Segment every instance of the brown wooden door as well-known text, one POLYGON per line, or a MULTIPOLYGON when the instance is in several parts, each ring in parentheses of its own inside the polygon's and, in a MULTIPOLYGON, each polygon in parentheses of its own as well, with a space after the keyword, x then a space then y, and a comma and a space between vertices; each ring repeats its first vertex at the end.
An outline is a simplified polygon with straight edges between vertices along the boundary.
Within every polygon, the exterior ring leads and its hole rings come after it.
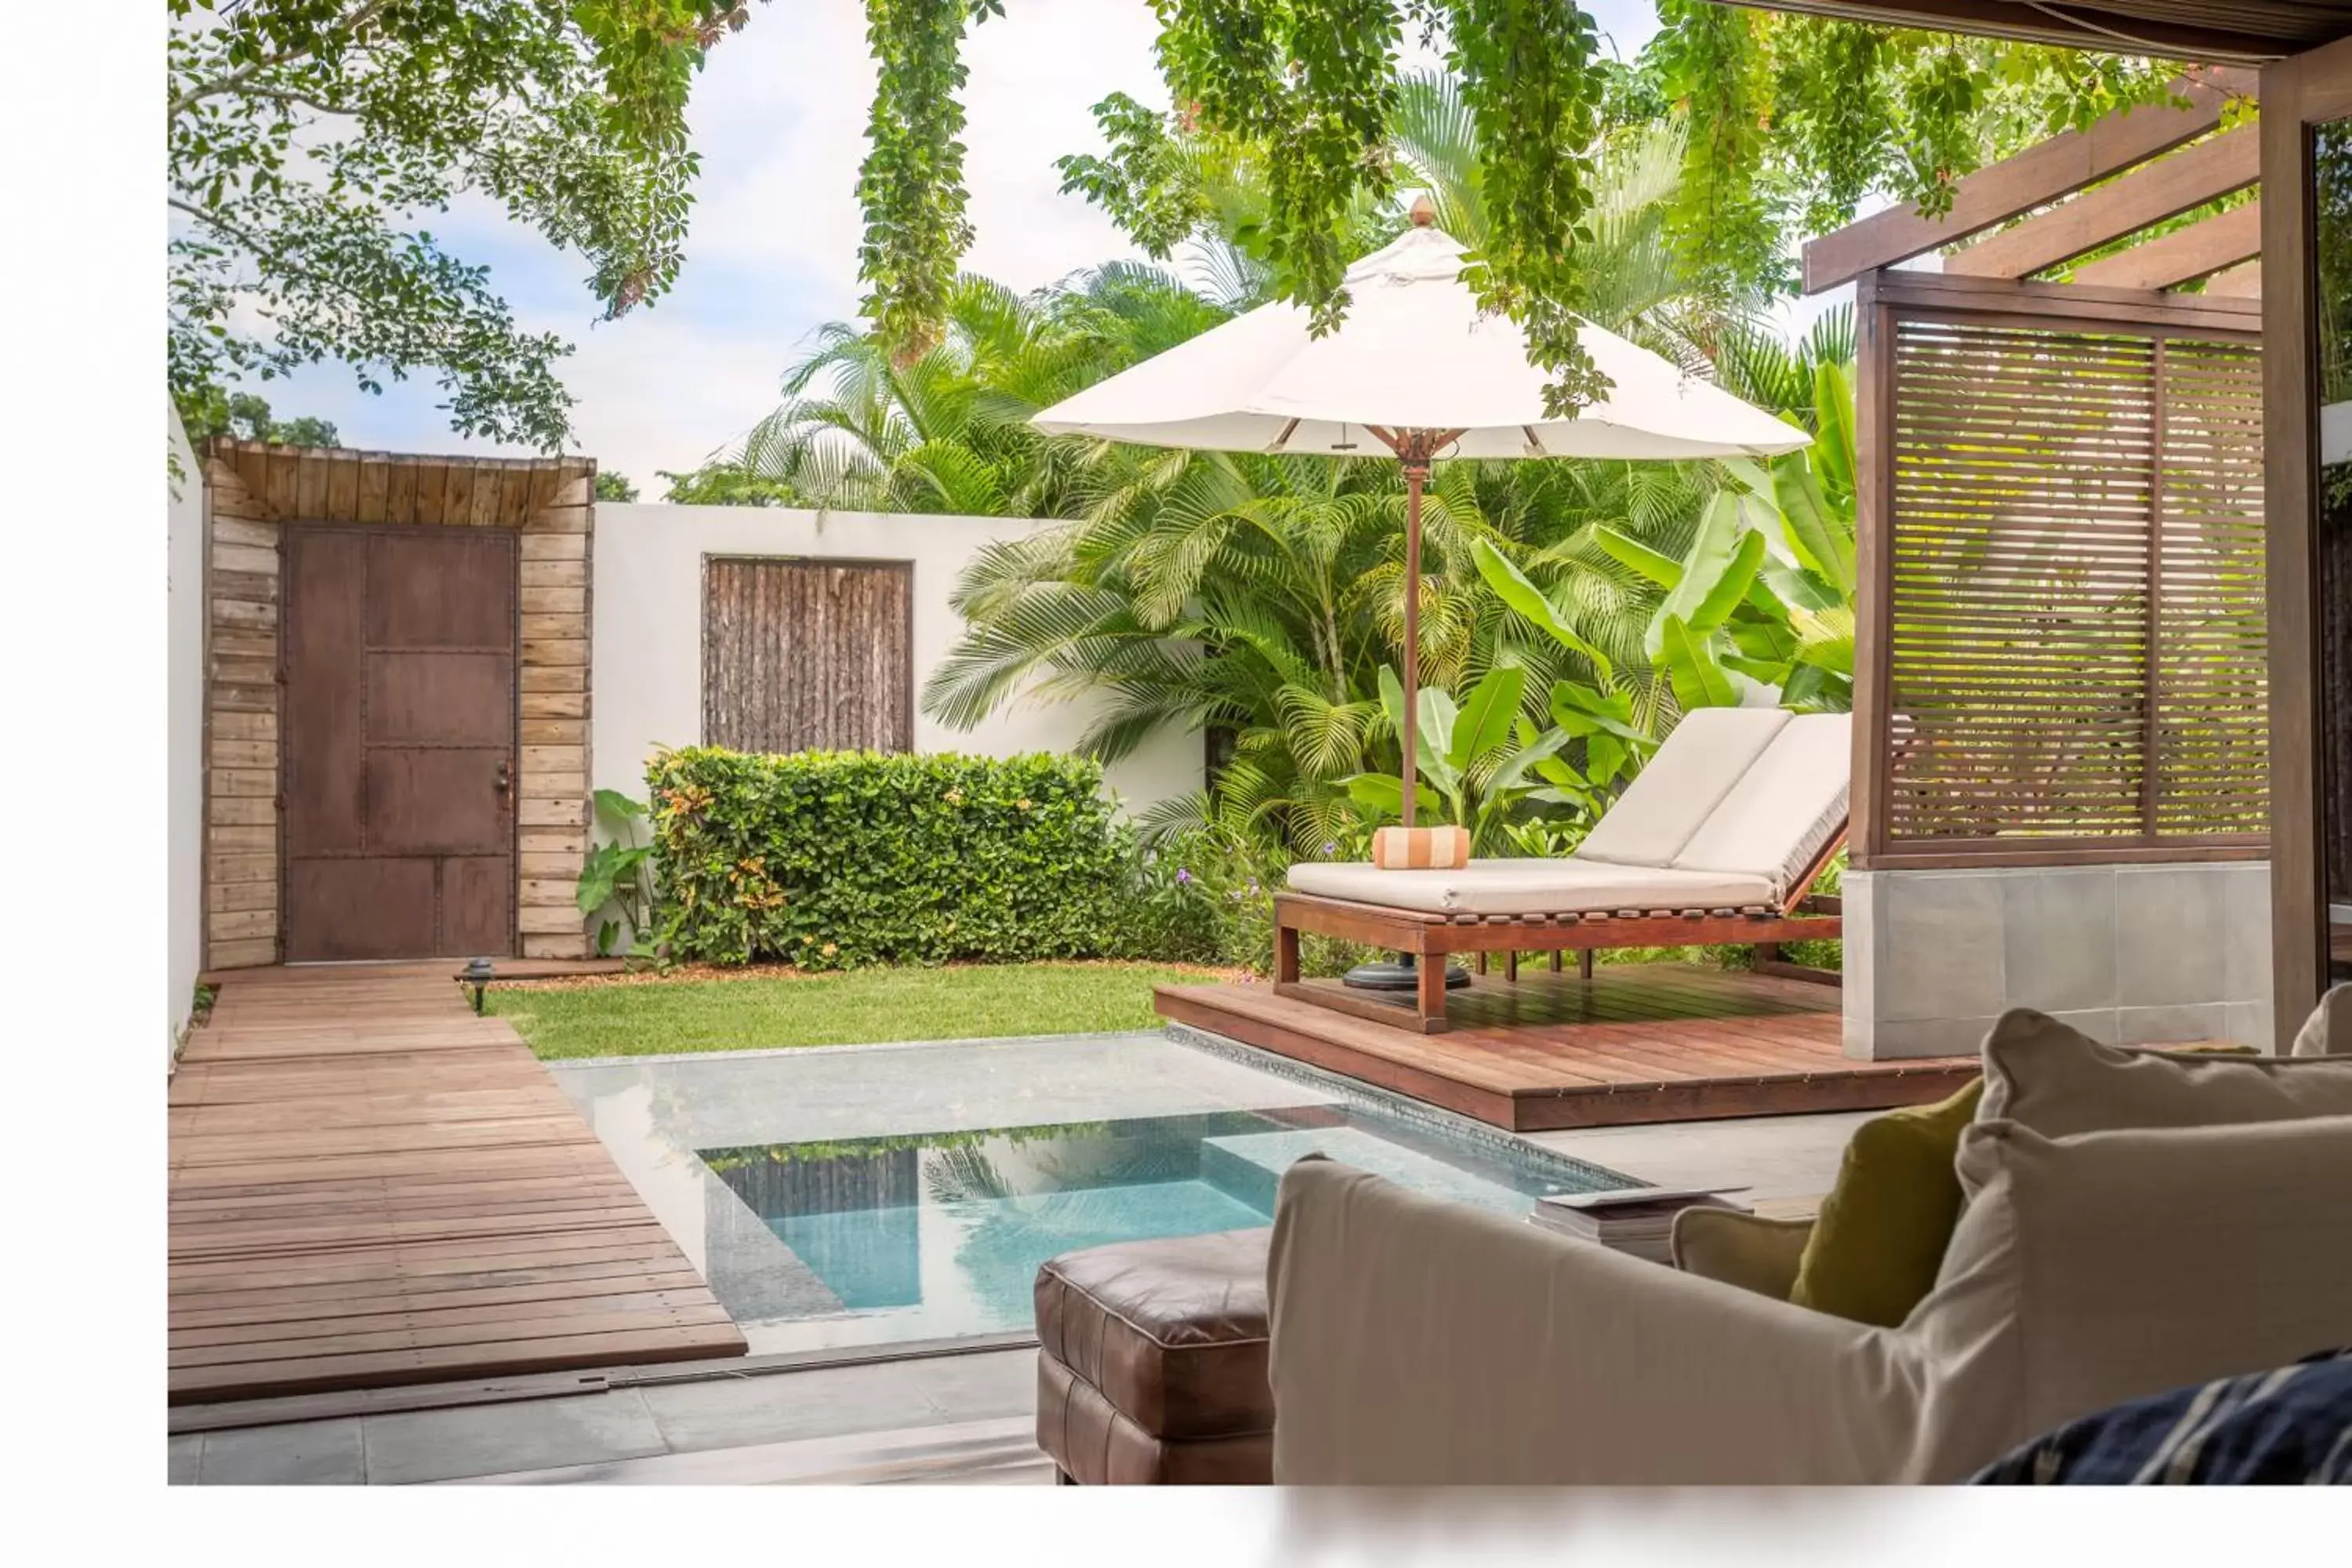
POLYGON ((284 952, 289 962, 509 954, 513 950, 517 615, 515 536, 503 531, 294 525, 285 530, 284 952))

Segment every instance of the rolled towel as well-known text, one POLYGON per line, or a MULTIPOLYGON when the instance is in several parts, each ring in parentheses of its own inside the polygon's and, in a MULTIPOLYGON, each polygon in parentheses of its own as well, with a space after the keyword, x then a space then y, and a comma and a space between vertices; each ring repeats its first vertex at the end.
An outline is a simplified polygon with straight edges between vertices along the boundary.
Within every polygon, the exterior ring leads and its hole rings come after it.
POLYGON ((1383 826, 1375 832, 1370 858, 1375 867, 1386 869, 1425 868, 1454 869, 1465 867, 1470 856, 1470 834, 1458 825, 1430 827, 1383 826))

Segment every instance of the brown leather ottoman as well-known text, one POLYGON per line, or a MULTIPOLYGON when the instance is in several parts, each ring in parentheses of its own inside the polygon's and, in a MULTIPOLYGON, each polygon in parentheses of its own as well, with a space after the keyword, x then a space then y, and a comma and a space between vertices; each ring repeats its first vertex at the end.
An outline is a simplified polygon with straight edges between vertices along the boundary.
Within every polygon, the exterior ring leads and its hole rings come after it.
POLYGON ((1039 1359, 1037 1440, 1066 1480, 1086 1484, 1270 1484, 1274 1411, 1267 1376, 1268 1321, 1265 1279, 1269 1228, 1118 1245, 1064 1254, 1041 1267, 1035 1287, 1039 1359))

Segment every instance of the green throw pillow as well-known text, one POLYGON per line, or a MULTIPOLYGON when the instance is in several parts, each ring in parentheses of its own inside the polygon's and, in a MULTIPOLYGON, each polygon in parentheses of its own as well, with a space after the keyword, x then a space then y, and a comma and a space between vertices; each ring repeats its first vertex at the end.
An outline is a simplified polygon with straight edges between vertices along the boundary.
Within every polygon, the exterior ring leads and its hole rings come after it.
POLYGON ((1844 1152, 1835 1187, 1822 1202, 1789 1299, 1795 1304, 1857 1321, 1885 1326, 1899 1325, 1933 1287, 1963 1203, 1954 1163, 1960 1135, 1973 1119, 1984 1087, 1980 1077, 1950 1098, 1930 1105, 1907 1108, 1873 1119, 1857 1129, 1844 1152))

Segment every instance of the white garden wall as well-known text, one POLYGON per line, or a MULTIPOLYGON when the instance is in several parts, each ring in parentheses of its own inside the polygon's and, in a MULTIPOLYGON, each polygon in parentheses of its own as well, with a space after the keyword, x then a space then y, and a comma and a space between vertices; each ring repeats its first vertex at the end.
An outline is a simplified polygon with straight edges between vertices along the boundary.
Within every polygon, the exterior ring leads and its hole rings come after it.
MULTIPOLYGON (((707 554, 910 563, 913 574, 913 655, 919 691, 964 628, 949 600, 963 567, 982 546, 1036 528, 1029 521, 922 515, 827 514, 772 509, 600 503, 595 510, 591 632, 595 684, 593 726, 593 784, 642 797, 645 763, 656 747, 689 745, 700 741, 702 563, 707 554)), ((1073 750, 1093 714, 1091 701, 1045 701, 1022 699, 971 733, 953 731, 918 711, 914 733, 917 750, 996 755, 1073 750)), ((1108 783, 1129 811, 1197 790, 1202 783, 1202 741, 1197 733, 1163 733, 1135 755, 1107 769, 1108 783)))
POLYGON ((201 468, 176 413, 167 401, 168 439, 176 469, 170 480, 166 519, 167 623, 167 964, 169 1044, 175 1048, 189 1017, 201 957, 203 907, 205 624, 204 539, 205 490, 201 468))

